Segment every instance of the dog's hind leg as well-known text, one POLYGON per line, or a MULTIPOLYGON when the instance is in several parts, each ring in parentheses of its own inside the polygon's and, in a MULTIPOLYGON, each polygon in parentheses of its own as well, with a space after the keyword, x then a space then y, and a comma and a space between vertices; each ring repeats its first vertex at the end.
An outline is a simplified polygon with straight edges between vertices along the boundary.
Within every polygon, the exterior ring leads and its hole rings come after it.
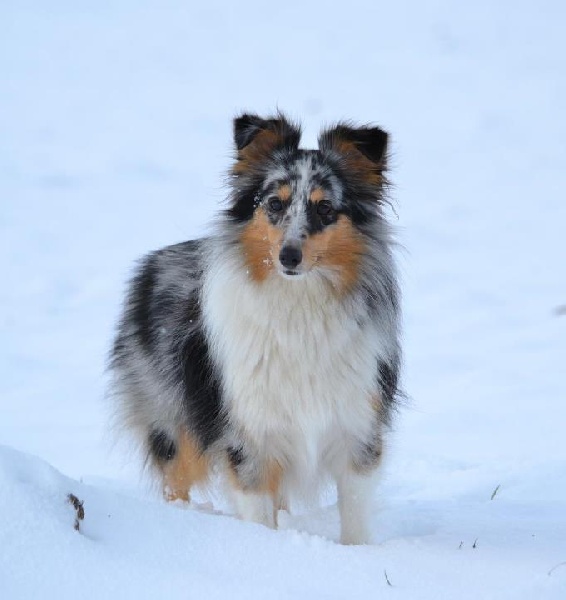
POLYGON ((204 482, 207 478, 209 473, 209 460, 203 455, 194 439, 185 431, 179 432, 175 439, 164 431, 154 429, 149 436, 149 444, 151 456, 161 475, 163 496, 168 501, 182 500, 186 502, 190 501, 190 490, 196 484, 204 482))
POLYGON ((229 472, 229 478, 232 489, 232 495, 238 516, 243 520, 256 522, 271 528, 277 528, 277 514, 281 504, 286 502, 280 494, 280 487, 283 471, 279 464, 274 461, 264 465, 264 469, 259 469, 247 485, 243 485, 246 477, 236 469, 232 467, 229 472))

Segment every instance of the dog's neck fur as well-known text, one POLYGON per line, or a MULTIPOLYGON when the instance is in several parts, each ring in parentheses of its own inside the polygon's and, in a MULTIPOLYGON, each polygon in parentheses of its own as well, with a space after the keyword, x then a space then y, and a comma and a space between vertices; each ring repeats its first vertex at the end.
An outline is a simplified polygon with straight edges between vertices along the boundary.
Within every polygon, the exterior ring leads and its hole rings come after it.
POLYGON ((304 484, 315 472, 339 470, 337 464, 356 451, 351 447, 360 439, 369 439, 376 424, 375 412, 378 395, 376 360, 386 352, 375 325, 362 317, 364 310, 353 298, 347 302, 338 299, 329 281, 311 274, 297 281, 285 280, 276 271, 263 283, 251 281, 237 248, 219 253, 215 244, 215 251, 209 257, 202 297, 204 324, 210 337, 213 357, 221 367, 226 408, 231 422, 247 442, 247 447, 256 449, 258 457, 267 457, 286 465, 292 477, 304 484), (338 430, 342 432, 343 446, 339 448, 328 446, 338 430))

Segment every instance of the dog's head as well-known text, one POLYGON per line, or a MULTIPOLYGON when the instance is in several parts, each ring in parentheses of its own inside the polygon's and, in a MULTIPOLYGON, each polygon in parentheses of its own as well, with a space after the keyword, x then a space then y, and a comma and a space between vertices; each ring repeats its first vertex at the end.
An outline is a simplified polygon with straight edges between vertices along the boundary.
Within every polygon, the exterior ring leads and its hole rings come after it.
POLYGON ((376 221, 380 219, 385 181, 387 134, 377 127, 354 127, 349 124, 341 124, 320 133, 318 150, 299 150, 301 129, 282 115, 265 119, 255 115, 245 114, 234 120, 234 134, 237 156, 232 171, 233 194, 229 217, 242 224, 241 242, 251 278, 259 282, 274 274, 295 280, 316 271, 348 288, 356 281, 360 261, 367 249, 368 235, 376 221))

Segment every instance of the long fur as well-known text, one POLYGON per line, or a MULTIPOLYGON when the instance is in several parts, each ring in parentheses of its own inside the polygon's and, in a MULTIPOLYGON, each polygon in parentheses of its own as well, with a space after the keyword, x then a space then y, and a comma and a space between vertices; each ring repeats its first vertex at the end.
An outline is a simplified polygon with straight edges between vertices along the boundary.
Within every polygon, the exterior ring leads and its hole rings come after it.
POLYGON ((111 359, 118 409, 125 427, 134 431, 160 476, 167 498, 188 498, 189 489, 204 472, 204 465, 217 466, 230 482, 239 516, 275 526, 278 507, 287 507, 291 498, 308 496, 325 475, 337 480, 343 543, 363 543, 369 541, 368 517, 374 478, 382 458, 383 440, 396 405, 400 357, 399 334, 399 293, 391 246, 391 231, 384 217, 387 134, 379 128, 340 124, 320 134, 318 150, 300 150, 300 129, 280 114, 267 119, 245 113, 233 121, 236 158, 231 175, 230 207, 220 215, 212 236, 164 248, 143 258, 130 286, 111 359))

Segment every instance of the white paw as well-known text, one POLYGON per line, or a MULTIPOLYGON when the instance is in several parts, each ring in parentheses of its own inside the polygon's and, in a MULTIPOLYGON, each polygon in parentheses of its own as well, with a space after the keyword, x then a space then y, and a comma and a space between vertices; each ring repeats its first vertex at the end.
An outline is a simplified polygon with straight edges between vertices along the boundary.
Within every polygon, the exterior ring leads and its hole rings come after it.
POLYGON ((276 527, 274 508, 273 501, 270 495, 245 492, 234 490, 234 497, 236 508, 238 515, 242 520, 254 522, 261 524, 273 529, 276 527))
POLYGON ((371 543, 371 536, 368 530, 364 527, 348 526, 350 527, 342 527, 342 530, 340 539, 340 543, 344 545, 365 545, 371 543))

